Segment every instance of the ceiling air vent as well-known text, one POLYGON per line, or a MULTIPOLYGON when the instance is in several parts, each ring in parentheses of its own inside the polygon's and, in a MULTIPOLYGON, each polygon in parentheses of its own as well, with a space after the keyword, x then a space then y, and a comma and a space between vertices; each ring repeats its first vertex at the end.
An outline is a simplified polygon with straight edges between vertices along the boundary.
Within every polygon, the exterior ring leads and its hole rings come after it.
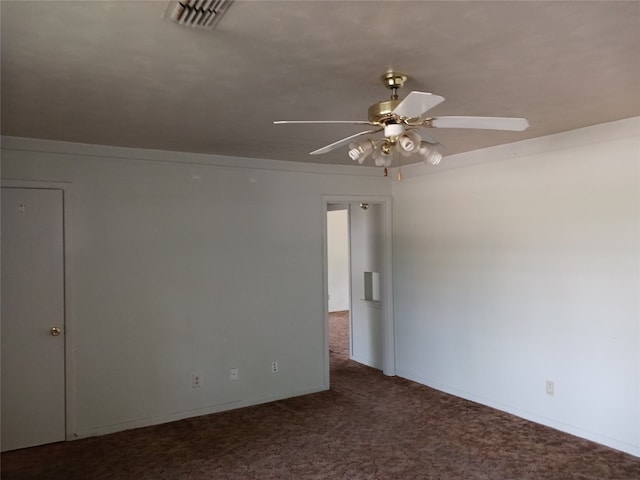
POLYGON ((222 15, 226 12, 233 0, 181 0, 181 1, 170 4, 169 8, 173 7, 169 16, 170 19, 182 25, 194 27, 213 29, 219 21, 222 15))

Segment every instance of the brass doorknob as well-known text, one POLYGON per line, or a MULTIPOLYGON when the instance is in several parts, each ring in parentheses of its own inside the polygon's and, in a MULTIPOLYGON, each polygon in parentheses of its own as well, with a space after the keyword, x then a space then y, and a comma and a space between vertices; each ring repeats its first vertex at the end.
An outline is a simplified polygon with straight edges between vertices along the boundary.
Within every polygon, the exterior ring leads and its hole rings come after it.
POLYGON ((61 329, 57 327, 51 327, 50 332, 50 333, 52 336, 56 336, 60 335, 61 331, 61 329))

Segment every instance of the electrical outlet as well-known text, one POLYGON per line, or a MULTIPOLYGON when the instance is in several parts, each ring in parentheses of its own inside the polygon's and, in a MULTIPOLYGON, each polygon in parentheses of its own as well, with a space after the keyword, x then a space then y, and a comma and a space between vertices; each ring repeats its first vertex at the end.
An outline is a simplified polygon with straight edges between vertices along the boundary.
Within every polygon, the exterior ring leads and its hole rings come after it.
POLYGON ((203 377, 202 372, 193 372, 192 375, 192 387, 195 388, 201 387, 203 382, 203 377))
POLYGON ((554 382, 549 380, 547 380, 545 384, 546 394, 552 396, 554 395, 554 382))
POLYGON ((278 361, 273 361, 272 364, 272 368, 271 370, 272 374, 278 373, 279 369, 279 366, 278 361))
POLYGON ((230 380, 238 380, 239 378, 239 369, 237 368, 231 368, 230 373, 230 380))

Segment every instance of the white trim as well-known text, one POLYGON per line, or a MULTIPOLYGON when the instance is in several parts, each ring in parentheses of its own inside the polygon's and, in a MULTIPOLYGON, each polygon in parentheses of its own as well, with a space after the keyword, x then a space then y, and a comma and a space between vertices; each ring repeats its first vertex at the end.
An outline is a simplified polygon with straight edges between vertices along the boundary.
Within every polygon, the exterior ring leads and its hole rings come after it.
POLYGON ((328 274, 327 245, 327 225, 326 214, 329 203, 359 202, 376 203, 382 204, 383 218, 383 259, 384 270, 381 280, 381 290, 384 334, 383 349, 383 374, 390 376, 395 376, 395 330, 393 297, 392 246, 392 200, 391 196, 350 195, 322 195, 322 241, 323 283, 322 290, 323 296, 324 330, 325 342, 324 346, 325 358, 325 380, 329 387, 329 363, 328 294, 327 290, 328 274))
MULTIPOLYGON (((579 146, 596 144, 619 139, 637 137, 640 130, 640 116, 594 125, 566 132, 528 139, 516 142, 445 156, 437 166, 428 165, 422 162, 410 164, 402 167, 404 180, 454 169, 466 167, 478 164, 525 157, 552 151, 556 152, 562 150, 579 146)), ((397 187, 398 182, 392 184, 397 187)), ((394 167, 393 172, 398 169, 394 167)))
POLYGON ((349 307, 349 321, 348 325, 349 345, 349 358, 353 359, 354 348, 353 319, 353 280, 352 257, 352 231, 351 227, 352 221, 352 205, 346 201, 347 211, 347 241, 348 263, 348 292, 347 292, 349 307))
POLYGON ((323 386, 328 389, 330 386, 330 368, 329 345, 329 319, 328 296, 328 244, 327 233, 328 221, 327 217, 328 207, 328 202, 322 197, 321 220, 321 230, 322 248, 321 255, 323 268, 322 269, 322 287, 323 319, 323 386))
POLYGON ((373 359, 361 357, 359 356, 355 356, 351 359, 359 363, 370 367, 379 370, 379 367, 373 359))
POLYGON ((489 398, 472 394, 466 391, 454 388, 439 382, 434 382, 427 378, 400 369, 397 373, 400 377, 437 390, 444 393, 489 407, 560 431, 585 439, 640 457, 640 448, 636 445, 621 441, 559 421, 493 400, 489 398))
POLYGON ((222 403, 199 408, 162 415, 149 417, 102 426, 80 431, 68 440, 104 435, 132 429, 152 426, 189 418, 258 405, 286 399, 299 396, 322 392, 327 390, 327 388, 321 387, 305 389, 282 395, 270 396, 251 401, 234 400, 222 403))
POLYGON ((71 156, 117 161, 122 160, 129 162, 138 161, 180 164, 217 166, 221 167, 308 173, 313 174, 329 174, 363 176, 380 176, 380 171, 379 167, 337 164, 323 164, 306 161, 295 162, 269 159, 225 156, 221 155, 157 150, 90 144, 86 144, 27 138, 2 136, 1 141, 2 150, 28 152, 37 152, 53 156, 61 155, 67 158, 71 156))
POLYGON ((64 246, 63 250, 64 280, 64 318, 65 372, 65 435, 66 441, 75 438, 76 416, 75 347, 74 330, 75 324, 73 294, 73 260, 71 240, 71 182, 56 182, 14 179, 1 179, 0 187, 61 190, 63 195, 63 240, 64 246))
POLYGON ((382 291, 381 291, 383 314, 385 319, 384 325, 385 337, 384 345, 383 374, 391 376, 396 375, 395 335, 394 306, 393 275, 393 262, 392 258, 393 254, 392 241, 393 236, 392 211, 392 197, 388 197, 383 203, 383 222, 384 230, 383 247, 385 254, 384 262, 385 274, 382 280, 382 291))

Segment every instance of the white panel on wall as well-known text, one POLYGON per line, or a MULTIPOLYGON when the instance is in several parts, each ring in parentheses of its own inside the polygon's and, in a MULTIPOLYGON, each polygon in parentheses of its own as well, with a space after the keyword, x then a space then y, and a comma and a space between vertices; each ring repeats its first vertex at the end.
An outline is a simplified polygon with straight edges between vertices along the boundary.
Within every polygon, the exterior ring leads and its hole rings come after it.
POLYGON ((327 212, 327 248, 328 276, 329 312, 349 310, 350 306, 349 301, 349 214, 347 209, 341 210, 333 210, 327 212))
MULTIPOLYGON (((639 301, 640 230, 639 173, 640 146, 638 119, 530 141, 523 145, 496 149, 495 161, 405 180, 394 186, 394 262, 398 374, 454 394, 477 401, 640 456, 640 322, 639 301), (554 396, 545 392, 546 381, 555 382, 554 396)), ((461 160, 490 156, 491 150, 460 155, 461 160)))

